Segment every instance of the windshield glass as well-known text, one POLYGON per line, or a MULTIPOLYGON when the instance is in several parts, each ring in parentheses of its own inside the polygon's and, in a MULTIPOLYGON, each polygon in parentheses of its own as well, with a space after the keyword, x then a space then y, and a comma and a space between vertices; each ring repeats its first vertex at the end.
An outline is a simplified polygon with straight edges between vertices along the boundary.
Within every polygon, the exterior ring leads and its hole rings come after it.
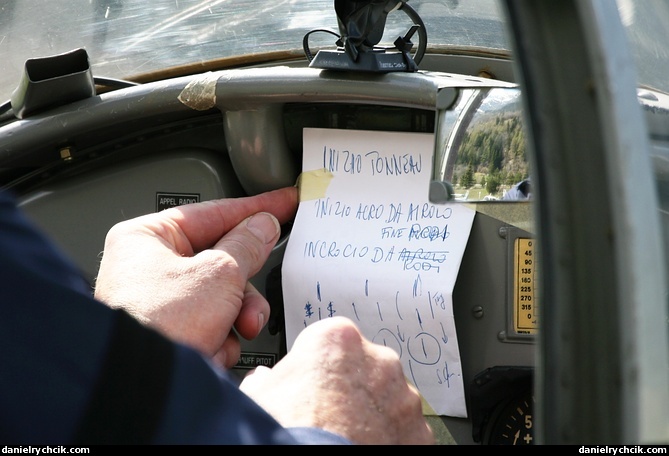
MULTIPOLYGON (((215 59, 248 56, 279 51, 292 51, 297 59, 304 56, 302 42, 305 34, 316 29, 326 29, 339 33, 333 0, 135 0, 1 0, 0 5, 0 57, 3 63, 0 78, 0 102, 8 99, 19 81, 26 59, 63 53, 79 48, 86 48, 94 76, 125 79, 163 69, 185 65, 196 66, 215 59)), ((407 4, 418 13, 425 24, 430 47, 508 50, 509 46, 498 0, 411 0, 407 4)), ((619 8, 635 48, 641 83, 667 92, 667 47, 663 44, 669 41, 669 30, 662 25, 669 23, 668 7, 666 0, 618 0, 619 8), (653 10, 646 7, 655 2, 653 10)), ((386 34, 391 40, 406 33, 412 23, 404 13, 394 11, 387 17, 386 34)), ((336 37, 327 33, 313 33, 309 39, 309 46, 334 48, 336 37)))
POLYGON ((626 28, 636 62, 639 84, 643 86, 669 93, 669 48, 666 44, 669 40, 669 3, 665 0, 618 0, 618 7, 622 22, 626 28))
MULTIPOLYGON (((305 34, 314 29, 326 29, 339 33, 333 0, 151 0, 20 0, 1 0, 0 5, 0 53, 3 69, 0 78, 2 99, 8 99, 19 80, 26 59, 64 53, 80 47, 87 50, 94 75, 121 79, 176 66, 196 64, 216 59, 290 50, 298 57, 304 56, 302 42, 305 34)), ((504 49, 508 47, 496 0, 450 0, 428 1, 414 0, 407 3, 419 14, 427 29, 429 45, 467 46, 504 49)), ((389 14, 386 32, 395 38, 406 33, 411 23, 410 19, 399 11, 389 14)), ((326 33, 313 33, 309 39, 310 46, 334 48, 336 37, 326 33)))

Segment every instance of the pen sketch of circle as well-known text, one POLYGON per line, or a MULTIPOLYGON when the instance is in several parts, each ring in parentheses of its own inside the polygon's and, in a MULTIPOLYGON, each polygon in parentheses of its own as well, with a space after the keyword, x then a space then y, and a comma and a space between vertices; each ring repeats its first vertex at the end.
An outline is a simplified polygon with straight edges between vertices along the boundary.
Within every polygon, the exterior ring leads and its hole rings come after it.
POLYGON ((421 364, 428 365, 434 365, 441 359, 441 347, 437 338, 425 332, 421 332, 408 340, 407 346, 409 355, 413 360, 421 364))
POLYGON ((384 329, 379 330, 371 341, 377 344, 386 346, 396 351, 401 358, 403 352, 402 347, 398 338, 393 332, 386 328, 382 328, 384 329))

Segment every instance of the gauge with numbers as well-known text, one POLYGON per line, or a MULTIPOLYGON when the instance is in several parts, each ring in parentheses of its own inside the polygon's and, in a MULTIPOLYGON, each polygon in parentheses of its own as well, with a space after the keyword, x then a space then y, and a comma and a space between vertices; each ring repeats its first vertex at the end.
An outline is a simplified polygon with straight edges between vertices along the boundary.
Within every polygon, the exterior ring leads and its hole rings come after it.
POLYGON ((526 390, 509 401, 500 405, 496 411, 492 413, 490 430, 488 435, 487 442, 493 445, 529 445, 534 443, 534 430, 533 421, 534 397, 531 390, 526 390))

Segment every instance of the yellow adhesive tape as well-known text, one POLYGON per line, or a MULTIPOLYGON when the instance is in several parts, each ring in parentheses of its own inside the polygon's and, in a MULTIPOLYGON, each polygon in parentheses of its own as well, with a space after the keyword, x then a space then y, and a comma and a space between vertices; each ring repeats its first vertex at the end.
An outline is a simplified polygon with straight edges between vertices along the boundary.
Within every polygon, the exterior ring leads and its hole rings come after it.
POLYGON ((312 200, 324 197, 328 187, 333 177, 333 174, 324 168, 301 173, 297 180, 297 186, 299 190, 299 201, 305 201, 312 200))
POLYGON ((192 109, 202 111, 210 109, 214 107, 216 102, 216 87, 219 76, 218 73, 208 72, 193 80, 182 90, 177 99, 183 104, 192 109))

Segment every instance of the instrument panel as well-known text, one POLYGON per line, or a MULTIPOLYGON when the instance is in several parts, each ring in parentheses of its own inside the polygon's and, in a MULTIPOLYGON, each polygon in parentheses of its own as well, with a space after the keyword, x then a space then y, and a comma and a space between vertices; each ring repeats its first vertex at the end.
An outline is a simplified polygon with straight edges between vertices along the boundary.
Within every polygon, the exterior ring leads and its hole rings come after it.
MULTIPOLYGON (((182 104, 179 97, 199 75, 123 89, 65 106, 25 121, 1 127, 0 182, 18 194, 21 206, 77 263, 93 284, 106 231, 117 221, 188 202, 248 195, 295 183, 300 169, 303 129, 307 127, 436 133, 440 110, 448 110, 465 89, 507 85, 485 79, 426 72, 416 75, 394 74, 367 78, 318 70, 281 68, 225 71, 217 75, 215 106, 200 110, 182 104)), ((476 444, 502 443, 511 444, 532 443, 532 375, 536 321, 540 304, 536 291, 537 271, 531 202, 485 202, 470 205, 477 211, 453 293, 454 313, 463 367, 468 418, 429 416, 441 443, 476 444)), ((272 366, 285 354, 280 283, 277 276, 291 228, 285 225, 284 234, 262 271, 252 280, 256 287, 267 295, 273 314, 266 330, 254 341, 243 341, 242 356, 236 369, 241 374, 258 365, 272 366)))

